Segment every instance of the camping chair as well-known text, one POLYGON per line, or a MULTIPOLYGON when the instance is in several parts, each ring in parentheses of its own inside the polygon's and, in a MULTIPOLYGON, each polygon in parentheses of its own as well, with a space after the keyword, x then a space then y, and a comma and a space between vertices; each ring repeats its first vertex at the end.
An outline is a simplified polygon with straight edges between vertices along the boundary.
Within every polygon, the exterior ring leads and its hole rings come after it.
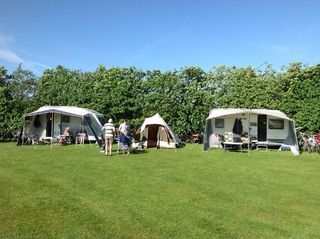
POLYGON ((79 144, 85 145, 84 144, 84 142, 86 137, 86 133, 82 132, 78 132, 76 135, 76 139, 75 142, 76 140, 76 145, 79 144))
POLYGON ((191 139, 192 143, 200 143, 201 137, 201 135, 199 134, 192 134, 191 139))
POLYGON ((63 135, 60 136, 58 140, 58 144, 59 143, 63 145, 67 144, 71 144, 72 140, 72 132, 70 131, 70 127, 66 127, 64 130, 64 131, 63 135))
POLYGON ((224 140, 225 140, 223 144, 224 145, 224 149, 225 151, 227 146, 231 146, 232 148, 239 147, 240 147, 241 152, 242 150, 243 143, 242 143, 240 138, 235 135, 231 132, 225 132, 225 135, 224 140))
POLYGON ((126 141, 126 136, 122 134, 120 134, 118 138, 118 143, 117 154, 119 154, 119 152, 130 154, 131 150, 130 151, 130 146, 127 140, 126 141))
POLYGON ((39 143, 38 137, 35 135, 31 135, 27 137, 25 144, 30 144, 34 145, 34 149, 39 143))

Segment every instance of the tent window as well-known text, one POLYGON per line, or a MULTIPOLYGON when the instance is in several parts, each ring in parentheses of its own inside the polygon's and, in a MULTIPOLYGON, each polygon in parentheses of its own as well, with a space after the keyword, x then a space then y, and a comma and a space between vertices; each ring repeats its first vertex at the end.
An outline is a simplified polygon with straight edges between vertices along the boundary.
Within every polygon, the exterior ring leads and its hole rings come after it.
POLYGON ((284 129, 284 120, 282 119, 269 119, 269 129, 284 129))
POLYGON ((223 118, 221 119, 215 119, 215 128, 224 128, 224 119, 223 118))
POLYGON ((70 123, 70 116, 66 115, 62 115, 62 120, 61 118, 62 123, 70 123))

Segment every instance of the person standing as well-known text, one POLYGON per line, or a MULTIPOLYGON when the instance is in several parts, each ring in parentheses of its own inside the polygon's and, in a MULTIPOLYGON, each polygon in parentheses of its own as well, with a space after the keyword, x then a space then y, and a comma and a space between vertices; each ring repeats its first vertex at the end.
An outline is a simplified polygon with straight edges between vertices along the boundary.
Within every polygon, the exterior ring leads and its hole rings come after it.
POLYGON ((101 130, 104 131, 105 137, 105 155, 108 155, 108 150, 109 152, 111 157, 112 153, 112 144, 114 137, 115 127, 114 127, 112 119, 110 119, 109 118, 108 123, 105 123, 101 130))
POLYGON ((125 131, 128 131, 129 133, 129 129, 128 120, 126 119, 124 119, 124 122, 120 124, 119 128, 120 134, 124 135, 125 131))

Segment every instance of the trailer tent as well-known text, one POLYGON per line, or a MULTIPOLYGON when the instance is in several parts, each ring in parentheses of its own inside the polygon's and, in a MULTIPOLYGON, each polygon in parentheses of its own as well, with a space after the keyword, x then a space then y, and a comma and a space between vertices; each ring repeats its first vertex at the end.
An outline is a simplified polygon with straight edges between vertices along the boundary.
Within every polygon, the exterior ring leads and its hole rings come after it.
POLYGON ((180 140, 171 129, 159 114, 158 113, 153 116, 149 118, 146 118, 140 129, 140 139, 142 142, 143 146, 147 147, 148 148, 152 147, 165 148, 176 148, 181 142, 180 140))
POLYGON ((268 147, 269 146, 288 146, 294 154, 300 154, 297 145, 297 140, 294 121, 282 112, 277 110, 257 109, 212 109, 206 119, 204 141, 204 149, 205 151, 212 147, 218 147, 225 142, 230 134, 238 138, 239 142, 243 139, 247 139, 249 142, 259 146, 259 145, 268 147))
POLYGON ((100 120, 103 120, 103 115, 93 110, 71 106, 44 106, 33 112, 24 115, 23 120, 23 125, 17 145, 23 144, 23 139, 32 135, 37 137, 40 140, 47 138, 56 138, 63 134, 64 130, 69 126, 70 131, 74 133, 81 132, 86 132, 87 138, 90 141, 95 141, 101 146, 102 144, 103 136, 101 133, 101 128, 102 126, 100 120))

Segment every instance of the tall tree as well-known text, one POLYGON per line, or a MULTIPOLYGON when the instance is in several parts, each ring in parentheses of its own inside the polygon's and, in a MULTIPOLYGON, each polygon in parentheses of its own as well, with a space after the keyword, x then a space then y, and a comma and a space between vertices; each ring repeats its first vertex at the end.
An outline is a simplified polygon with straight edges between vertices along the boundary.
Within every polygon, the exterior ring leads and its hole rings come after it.
POLYGON ((40 78, 38 86, 38 94, 37 96, 39 105, 69 105, 73 106, 78 104, 78 97, 82 97, 78 93, 80 78, 80 71, 72 71, 62 66, 58 66, 54 69, 49 69, 45 70, 43 74, 40 78))
POLYGON ((179 115, 183 102, 184 85, 179 76, 177 72, 173 72, 169 71, 162 73, 156 70, 148 72, 146 81, 144 85, 145 89, 145 96, 144 100, 145 104, 143 110, 143 115, 148 118, 158 112, 164 119, 173 129, 177 134, 183 134, 185 125, 185 120, 182 115, 179 115))
POLYGON ((0 87, 1 106, 2 124, 2 131, 5 132, 5 136, 10 138, 14 136, 18 130, 20 126, 21 122, 21 117, 23 113, 27 112, 32 109, 34 93, 36 88, 37 80, 36 76, 32 72, 28 70, 23 69, 20 64, 15 71, 9 76, 4 68, 0 69, 1 86, 0 87))
POLYGON ((143 96, 142 81, 145 75, 145 73, 133 67, 129 68, 120 68, 116 67, 107 69, 101 64, 96 71, 92 75, 96 82, 95 89, 98 104, 97 107, 100 112, 113 119, 117 126, 120 122, 120 120, 126 118, 130 120, 131 128, 135 128, 138 124, 139 119, 141 118, 143 105, 143 96))

